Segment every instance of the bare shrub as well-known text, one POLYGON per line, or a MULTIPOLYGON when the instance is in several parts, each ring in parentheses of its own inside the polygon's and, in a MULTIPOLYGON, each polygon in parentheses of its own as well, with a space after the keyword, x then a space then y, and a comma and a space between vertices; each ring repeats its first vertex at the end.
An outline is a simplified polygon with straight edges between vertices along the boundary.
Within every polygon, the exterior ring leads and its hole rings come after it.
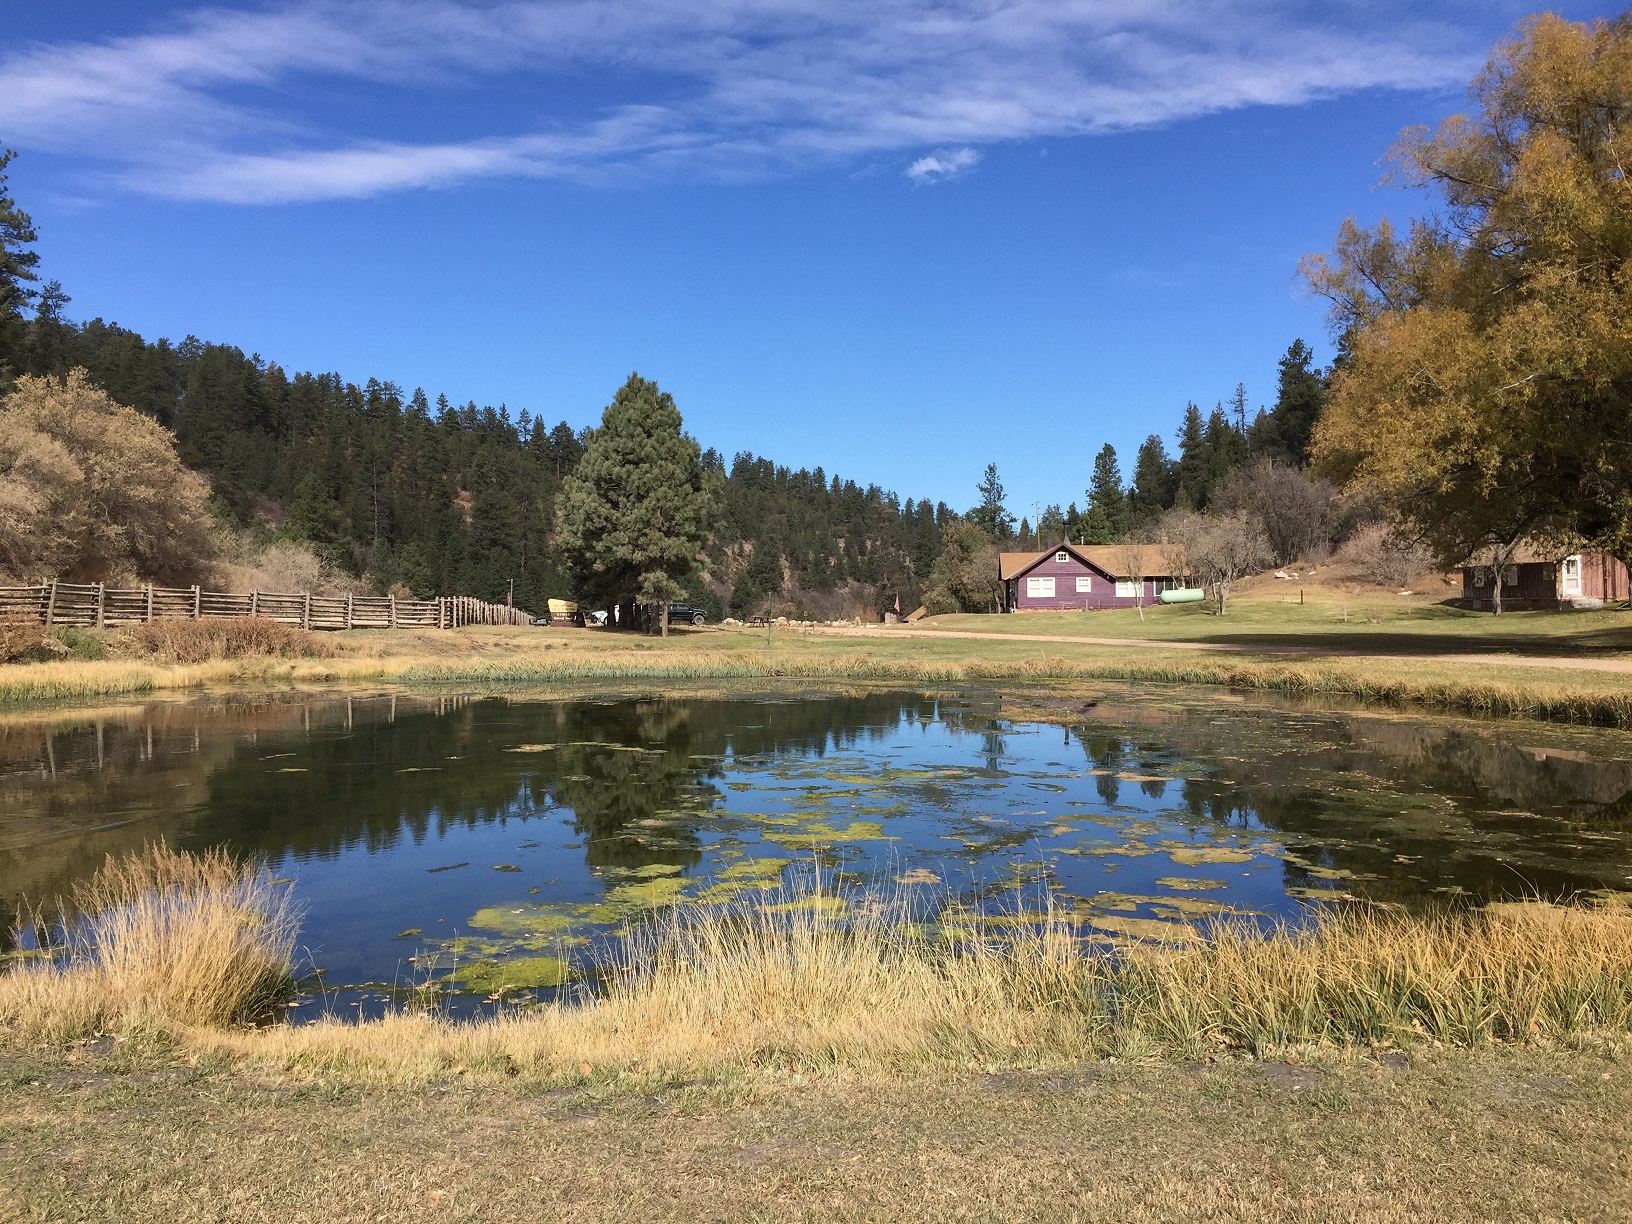
POLYGON ((1273 552, 1261 522, 1255 514, 1239 510, 1232 513, 1198 514, 1187 511, 1170 511, 1162 520, 1163 533, 1181 552, 1188 567, 1217 596, 1219 616, 1226 615, 1230 587, 1235 580, 1262 569, 1272 561, 1273 552))
POLYGON ((303 658, 328 658, 336 654, 334 644, 316 632, 288 626, 264 617, 206 617, 195 620, 160 619, 121 631, 121 642, 138 651, 178 663, 197 663, 211 660, 250 657, 303 658))
POLYGON ((1247 512, 1260 521, 1275 565, 1284 565, 1298 560, 1322 558, 1329 549, 1338 517, 1338 498, 1331 483, 1323 479, 1312 479, 1295 468, 1262 460, 1234 474, 1219 495, 1216 508, 1225 512, 1247 512))
POLYGON ((219 568, 226 591, 242 593, 253 591, 286 592, 306 592, 328 596, 365 593, 368 588, 362 581, 328 564, 308 544, 292 541, 277 541, 260 548, 246 540, 233 547, 231 559, 219 568))
POLYGON ((42 624, 38 617, 28 612, 9 611, 0 614, 0 663, 15 662, 23 659, 40 646, 45 636, 42 624))
POLYGON ((1367 580, 1379 585, 1399 587, 1431 567, 1434 560, 1429 551, 1420 544, 1403 536, 1386 524, 1375 523, 1361 528, 1340 550, 1339 559, 1351 565, 1367 580))

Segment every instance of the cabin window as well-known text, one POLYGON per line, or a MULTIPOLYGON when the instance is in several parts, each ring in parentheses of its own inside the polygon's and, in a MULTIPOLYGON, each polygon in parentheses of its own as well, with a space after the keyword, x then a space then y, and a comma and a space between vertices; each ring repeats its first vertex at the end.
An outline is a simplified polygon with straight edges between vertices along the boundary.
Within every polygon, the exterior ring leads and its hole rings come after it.
POLYGON ((1080 594, 1090 592, 1092 588, 1092 577, 1085 575, 1076 577, 1076 592, 1080 594))
POLYGON ((1511 586, 1517 586, 1519 581, 1519 571, 1518 566, 1512 565, 1504 567, 1502 576, 1504 585, 1511 586))
POLYGON ((1068 553, 1064 550, 1060 550, 1055 555, 1055 561, 1059 563, 1066 563, 1069 559, 1068 553))
POLYGON ((1115 584, 1115 593, 1117 598, 1135 598, 1138 593, 1138 583, 1131 581, 1117 580, 1115 584))
POLYGON ((1486 580, 1486 575, 1484 569, 1476 569, 1473 573, 1472 578, 1472 582, 1475 587, 1481 588, 1485 586, 1486 580))
POLYGON ((1034 598, 1052 598, 1055 593, 1055 579, 1051 577, 1027 577, 1027 596, 1034 598))

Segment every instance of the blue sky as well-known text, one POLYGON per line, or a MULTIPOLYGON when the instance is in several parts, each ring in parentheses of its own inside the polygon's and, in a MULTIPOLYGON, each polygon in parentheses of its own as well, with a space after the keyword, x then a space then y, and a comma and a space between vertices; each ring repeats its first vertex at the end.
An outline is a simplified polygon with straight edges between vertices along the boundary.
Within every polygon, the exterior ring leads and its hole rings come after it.
MULTIPOLYGON (((1299 335, 1328 355, 1321 304, 1297 293, 1297 257, 1326 247, 1343 217, 1412 212, 1420 202, 1377 185, 1380 158, 1401 127, 1456 112, 1487 48, 1531 8, 1501 0, 1416 5, 1392 0, 870 0, 536 0, 220 5, 0 1, 0 142, 20 149, 11 188, 37 221, 44 274, 63 281, 77 319, 100 315, 147 334, 229 341, 294 369, 334 370, 588 425, 633 368, 672 391, 699 441, 968 506, 984 464, 998 462, 1017 515, 1037 502, 1081 500, 1094 451, 1112 441, 1130 475, 1133 449, 1149 431, 1171 436, 1186 399, 1209 407, 1243 381, 1254 405, 1272 400, 1275 359, 1299 335)), ((1613 14, 1615 7, 1567 5, 1571 19, 1613 14)))

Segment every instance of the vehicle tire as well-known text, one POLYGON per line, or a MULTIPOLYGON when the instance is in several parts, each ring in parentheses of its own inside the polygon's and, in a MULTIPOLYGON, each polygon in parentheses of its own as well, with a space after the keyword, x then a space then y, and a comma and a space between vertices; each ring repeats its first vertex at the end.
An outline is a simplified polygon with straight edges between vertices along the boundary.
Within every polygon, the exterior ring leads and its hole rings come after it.
POLYGON ((691 622, 694 626, 699 627, 703 626, 706 620, 704 613, 698 612, 693 615, 691 622))

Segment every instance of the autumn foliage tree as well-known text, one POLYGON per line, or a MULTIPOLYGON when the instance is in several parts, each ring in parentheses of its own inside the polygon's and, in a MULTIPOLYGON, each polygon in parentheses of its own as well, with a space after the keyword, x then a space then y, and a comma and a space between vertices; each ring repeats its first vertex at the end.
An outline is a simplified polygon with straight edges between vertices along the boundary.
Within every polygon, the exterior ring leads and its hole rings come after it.
POLYGON ((1632 185, 1625 168, 1632 159, 1632 14, 1582 25, 1548 14, 1529 19, 1497 49, 1471 89, 1472 113, 1451 118, 1434 131, 1408 130, 1393 150, 1393 178, 1437 195, 1444 211, 1401 230, 1385 221, 1371 230, 1346 222, 1330 255, 1309 257, 1302 268, 1312 288, 1329 299, 1343 355, 1313 444, 1316 459, 1342 484, 1380 489, 1445 562, 1489 556, 1499 568, 1522 537, 1573 536, 1591 541, 1624 560, 1632 557, 1632 185))
POLYGON ((24 376, 0 404, 0 570, 15 579, 48 577, 77 582, 146 580, 174 587, 206 578, 213 554, 208 484, 178 460, 173 434, 132 408, 116 403, 77 369, 60 379, 24 376))

